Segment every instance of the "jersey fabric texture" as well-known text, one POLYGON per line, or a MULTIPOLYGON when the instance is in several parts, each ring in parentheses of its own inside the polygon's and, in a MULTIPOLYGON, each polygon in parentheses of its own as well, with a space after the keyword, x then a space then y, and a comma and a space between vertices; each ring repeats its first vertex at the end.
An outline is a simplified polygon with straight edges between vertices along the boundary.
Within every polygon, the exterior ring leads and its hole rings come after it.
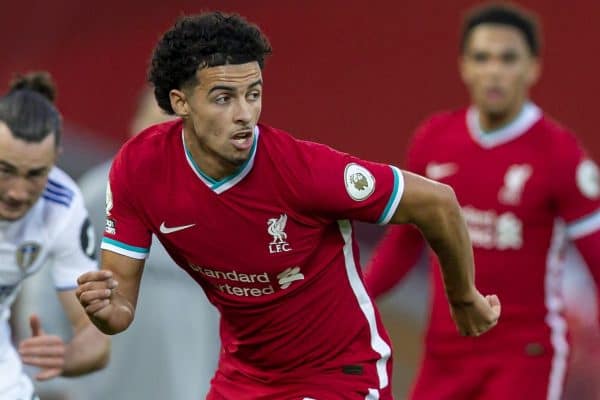
POLYGON ((209 299, 221 313, 220 333, 222 344, 219 366, 208 399, 325 398, 387 399, 391 397, 389 381, 391 349, 377 311, 363 284, 351 219, 386 224, 395 212, 403 192, 402 173, 396 167, 363 161, 320 144, 297 140, 285 132, 263 125, 256 126, 250 158, 231 176, 217 182, 202 172, 185 146, 181 120, 154 126, 132 139, 121 149, 112 166, 107 194, 107 220, 102 248, 133 258, 145 258, 150 244, 151 234, 155 234, 176 263, 201 285, 209 299))
POLYGON ((20 359, 12 345, 8 323, 10 308, 24 279, 40 270, 45 264, 50 264, 55 288, 60 291, 73 290, 77 287, 77 277, 85 272, 96 269, 94 233, 79 190, 70 177, 58 168, 54 166, 49 175, 48 183, 42 195, 25 216, 14 222, 0 221, 0 400, 12 400, 16 398, 32 398, 32 384, 23 373, 20 359))

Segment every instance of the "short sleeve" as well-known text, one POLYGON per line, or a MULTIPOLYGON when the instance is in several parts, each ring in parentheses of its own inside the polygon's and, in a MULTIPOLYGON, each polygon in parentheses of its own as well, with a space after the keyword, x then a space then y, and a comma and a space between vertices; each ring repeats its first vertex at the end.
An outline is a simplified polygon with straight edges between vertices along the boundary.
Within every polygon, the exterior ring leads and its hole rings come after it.
POLYGON ((403 193, 404 183, 401 171, 395 166, 362 160, 320 144, 305 142, 305 173, 300 175, 300 189, 298 196, 307 211, 334 219, 348 219, 387 225, 397 208, 403 193))
POLYGON ((65 216, 67 221, 61 221, 61 230, 56 234, 51 252, 52 260, 52 277, 57 290, 71 290, 77 288, 77 278, 82 274, 89 271, 97 269, 96 252, 96 238, 81 196, 78 194, 71 203, 69 212, 65 216))
POLYGON ((557 160, 553 163, 555 171, 553 181, 557 209, 559 216, 567 223, 567 232, 570 238, 575 240, 600 229, 600 190, 599 171, 595 162, 589 158, 574 136, 569 134, 562 137, 557 141, 558 147, 555 151, 557 160))
POLYGON ((135 203, 136 198, 130 181, 123 151, 121 151, 114 160, 109 175, 109 179, 106 191, 106 219, 101 248, 126 256, 137 259, 145 259, 149 252, 151 240, 151 232, 146 226, 135 203))

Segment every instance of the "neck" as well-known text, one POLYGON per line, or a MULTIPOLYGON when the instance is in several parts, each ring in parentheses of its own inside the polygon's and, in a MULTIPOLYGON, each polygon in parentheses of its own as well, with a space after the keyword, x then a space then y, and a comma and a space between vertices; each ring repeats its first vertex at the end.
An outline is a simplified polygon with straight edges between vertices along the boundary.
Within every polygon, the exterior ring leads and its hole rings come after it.
POLYGON ((221 158, 220 156, 204 146, 199 142, 189 128, 185 127, 184 130, 184 139, 186 148, 195 164, 198 166, 203 174, 217 181, 233 174, 237 170, 238 166, 232 164, 221 158))
POLYGON ((495 131, 507 125, 516 119, 522 110, 526 102, 525 100, 519 102, 509 109, 504 112, 499 113, 489 112, 485 112, 479 109, 479 122, 481 129, 484 133, 487 133, 495 131))

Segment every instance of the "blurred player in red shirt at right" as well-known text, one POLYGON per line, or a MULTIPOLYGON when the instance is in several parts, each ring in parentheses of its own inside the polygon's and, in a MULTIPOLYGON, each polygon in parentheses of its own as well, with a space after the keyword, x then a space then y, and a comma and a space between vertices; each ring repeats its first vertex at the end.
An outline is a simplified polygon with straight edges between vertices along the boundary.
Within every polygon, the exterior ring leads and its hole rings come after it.
MULTIPOLYGON (((529 98, 529 90, 539 77, 539 41, 535 19, 516 7, 488 5, 472 11, 465 20, 461 45, 461 76, 470 93, 472 105, 466 109, 434 115, 418 129, 409 148, 406 169, 453 186, 469 228, 477 270, 476 282, 483 292, 496 292, 503 301, 503 320, 494 331, 482 337, 464 338, 456 336, 444 293, 444 283, 436 267, 432 269, 433 298, 422 366, 411 396, 415 400, 524 399, 560 399, 570 353, 561 291, 565 243, 573 243, 584 258, 597 284, 600 280, 600 190, 597 165, 588 158, 573 134, 549 118, 529 98)), ((376 297, 396 284, 417 260, 426 245, 419 231, 409 226, 395 226, 390 228, 366 272, 366 284, 372 295, 376 297)))

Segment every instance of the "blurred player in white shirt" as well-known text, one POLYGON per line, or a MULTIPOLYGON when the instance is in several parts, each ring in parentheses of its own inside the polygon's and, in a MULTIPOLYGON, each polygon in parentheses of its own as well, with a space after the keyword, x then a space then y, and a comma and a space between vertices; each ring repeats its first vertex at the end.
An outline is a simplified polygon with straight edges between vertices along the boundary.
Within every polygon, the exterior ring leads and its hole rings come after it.
POLYGON ((76 376, 97 370, 107 365, 109 354, 109 339, 92 325, 74 295, 77 276, 83 272, 97 269, 93 232, 81 195, 74 182, 62 171, 54 166, 59 149, 62 118, 53 104, 54 88, 48 73, 31 73, 12 82, 10 92, 0 99, 0 400, 36 399, 31 380, 23 373, 22 363, 39 368, 36 379, 45 380, 60 376, 76 376), (44 332, 38 315, 30 315, 31 337, 22 341, 16 350, 12 345, 9 324, 10 308, 24 280, 41 269, 47 262, 52 264, 52 278, 63 308, 71 323, 73 334, 72 340, 66 343, 60 337, 44 332))

